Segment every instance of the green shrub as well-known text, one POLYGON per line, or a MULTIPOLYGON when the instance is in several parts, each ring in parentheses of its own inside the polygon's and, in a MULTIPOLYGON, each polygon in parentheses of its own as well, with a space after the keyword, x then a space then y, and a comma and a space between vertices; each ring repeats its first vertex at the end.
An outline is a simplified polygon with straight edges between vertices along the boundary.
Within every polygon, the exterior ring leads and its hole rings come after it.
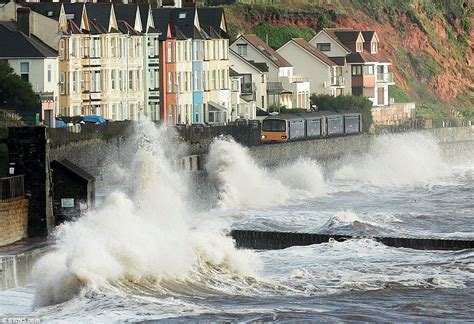
POLYGON ((330 110, 338 112, 347 110, 361 113, 362 117, 363 131, 367 132, 372 124, 372 114, 371 110, 373 105, 373 103, 365 97, 359 96, 339 96, 335 97, 330 95, 319 95, 313 94, 311 97, 311 104, 317 106, 319 110, 330 110))
POLYGON ((461 25, 464 31, 468 34, 470 34, 472 30, 472 26, 471 21, 467 18, 463 18, 461 21, 461 25))
POLYGON ((324 15, 322 15, 318 21, 317 27, 319 31, 325 28, 332 28, 333 26, 332 22, 324 15))
POLYGON ((309 40, 315 35, 315 31, 310 28, 301 28, 294 26, 274 26, 264 22, 253 28, 253 32, 260 38, 265 41, 268 36, 268 43, 272 48, 277 49, 293 38, 304 38, 305 40, 309 40))

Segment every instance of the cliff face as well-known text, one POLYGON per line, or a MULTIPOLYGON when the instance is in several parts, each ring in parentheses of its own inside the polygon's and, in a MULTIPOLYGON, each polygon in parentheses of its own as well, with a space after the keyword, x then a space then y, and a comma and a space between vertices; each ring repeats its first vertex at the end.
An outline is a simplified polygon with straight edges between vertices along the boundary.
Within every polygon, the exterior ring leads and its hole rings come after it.
MULTIPOLYGON (((262 24, 268 23, 277 29, 278 38, 286 37, 278 26, 295 26, 296 30, 304 27, 312 33, 304 32, 305 38, 309 38, 319 29, 325 27, 351 27, 362 30, 376 30, 381 42, 380 50, 393 64, 393 71, 398 88, 394 89, 393 95, 396 99, 405 100, 413 99, 420 105, 437 108, 442 107, 446 111, 471 117, 474 112, 474 90, 473 86, 474 64, 472 59, 474 40, 472 29, 474 22, 472 2, 468 0, 368 0, 338 1, 332 0, 330 4, 316 5, 294 2, 275 5, 247 5, 239 4, 226 7, 226 17, 232 33, 253 32, 263 38, 268 34, 268 27, 265 35, 259 35, 262 24), (456 108, 459 112, 452 112, 452 107, 456 108)), ((295 37, 288 34, 286 38, 295 37)))

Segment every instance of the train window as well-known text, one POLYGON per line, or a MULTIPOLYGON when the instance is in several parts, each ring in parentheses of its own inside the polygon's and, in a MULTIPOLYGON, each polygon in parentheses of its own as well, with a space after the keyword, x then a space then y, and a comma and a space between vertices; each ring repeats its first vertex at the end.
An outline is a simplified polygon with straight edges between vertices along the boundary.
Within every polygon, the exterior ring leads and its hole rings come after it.
POLYGON ((282 120, 278 120, 277 119, 273 120, 264 120, 262 126, 262 131, 273 132, 285 132, 286 130, 286 121, 282 120))

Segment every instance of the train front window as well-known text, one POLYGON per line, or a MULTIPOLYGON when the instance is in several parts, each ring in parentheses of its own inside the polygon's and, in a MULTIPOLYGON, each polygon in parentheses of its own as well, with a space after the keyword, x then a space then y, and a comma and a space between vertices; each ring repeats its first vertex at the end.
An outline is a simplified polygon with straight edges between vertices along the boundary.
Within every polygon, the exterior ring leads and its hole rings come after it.
POLYGON ((262 126, 262 131, 271 132, 285 132, 286 130, 286 121, 282 120, 264 120, 262 126))

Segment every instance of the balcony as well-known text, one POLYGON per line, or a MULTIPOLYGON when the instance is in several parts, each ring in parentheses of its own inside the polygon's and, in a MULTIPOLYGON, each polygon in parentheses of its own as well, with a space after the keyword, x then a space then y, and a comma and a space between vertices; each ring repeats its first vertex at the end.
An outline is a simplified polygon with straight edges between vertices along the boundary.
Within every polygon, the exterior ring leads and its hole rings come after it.
POLYGON ((255 93, 256 91, 256 86, 254 82, 250 83, 241 83, 241 94, 244 95, 250 95, 255 93))
POLYGON ((345 77, 343 76, 333 76, 335 77, 331 77, 331 86, 344 86, 345 84, 345 77))
POLYGON ((380 83, 393 83, 393 73, 378 73, 377 76, 377 82, 380 83))
POLYGON ((289 81, 290 83, 294 83, 309 82, 309 79, 304 77, 296 76, 291 76, 293 77, 289 77, 289 81))
POLYGON ((283 91, 283 87, 282 82, 267 82, 267 94, 272 95, 280 95, 283 91))

